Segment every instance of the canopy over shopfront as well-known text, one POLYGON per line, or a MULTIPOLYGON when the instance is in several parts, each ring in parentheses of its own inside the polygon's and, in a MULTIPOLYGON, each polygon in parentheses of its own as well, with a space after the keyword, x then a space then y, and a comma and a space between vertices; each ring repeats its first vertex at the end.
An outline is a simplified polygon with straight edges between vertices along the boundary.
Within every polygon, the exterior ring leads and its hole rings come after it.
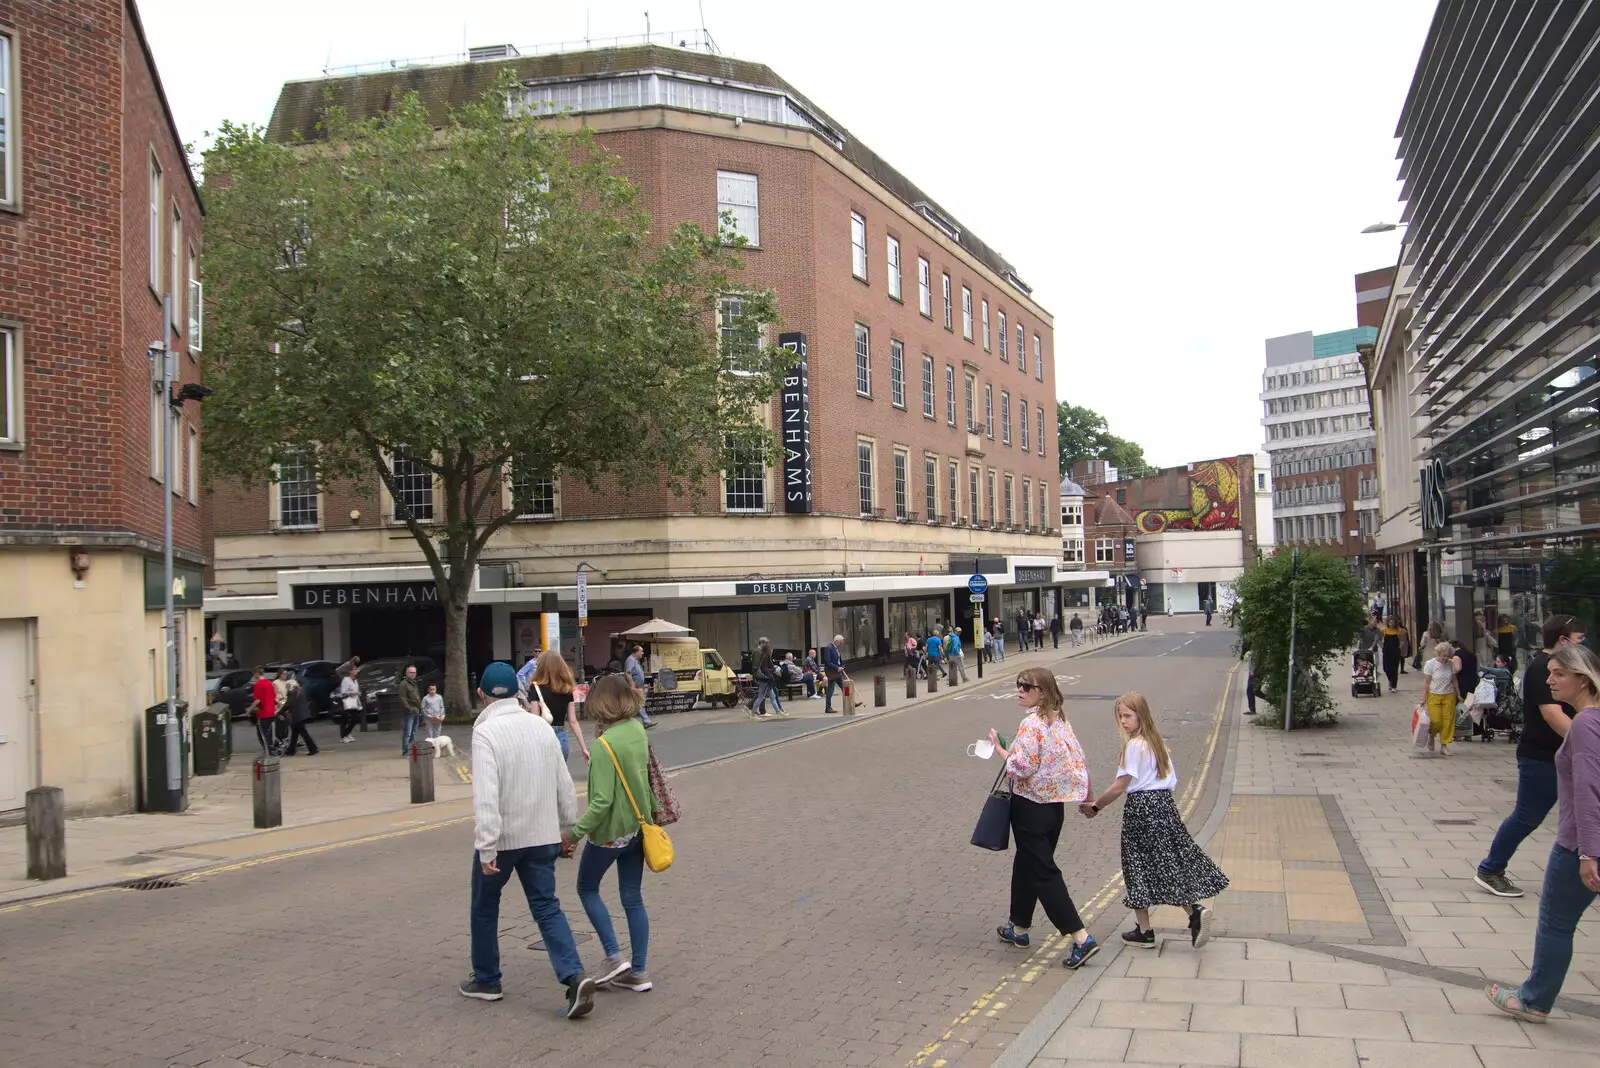
POLYGON ((654 617, 646 623, 624 631, 615 636, 645 640, 679 637, 686 638, 694 635, 695 631, 691 628, 679 625, 654 617))

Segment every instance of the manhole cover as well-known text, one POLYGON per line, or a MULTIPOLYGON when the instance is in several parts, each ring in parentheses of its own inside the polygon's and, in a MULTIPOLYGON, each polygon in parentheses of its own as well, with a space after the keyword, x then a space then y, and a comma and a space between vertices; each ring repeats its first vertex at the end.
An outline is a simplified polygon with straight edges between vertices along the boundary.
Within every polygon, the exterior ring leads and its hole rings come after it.
POLYGON ((155 878, 137 881, 126 885, 123 889, 132 890, 156 890, 182 887, 183 883, 175 880, 155 878))
MULTIPOLYGON (((592 932, 582 931, 573 931, 572 935, 575 943, 580 943, 592 940, 594 936, 592 932)), ((546 947, 543 939, 539 938, 529 943, 527 948, 531 950, 544 951, 546 947)))
POLYGON ((1477 824, 1476 818, 1436 818, 1431 821, 1438 826, 1469 826, 1477 824))

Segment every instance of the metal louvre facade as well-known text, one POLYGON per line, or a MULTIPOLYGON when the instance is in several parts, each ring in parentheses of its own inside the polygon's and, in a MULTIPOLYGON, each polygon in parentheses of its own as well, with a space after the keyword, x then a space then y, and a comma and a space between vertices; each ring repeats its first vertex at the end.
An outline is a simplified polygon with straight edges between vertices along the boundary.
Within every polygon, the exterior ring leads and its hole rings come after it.
POLYGON ((1441 0, 1429 32, 1398 126, 1407 230, 1401 257, 1411 291, 1404 299, 1405 359, 1418 457, 1432 479, 1442 463, 1446 501, 1442 522, 1425 522, 1435 596, 1433 612, 1467 625, 1463 612, 1494 605, 1499 613, 1539 614, 1543 567, 1558 547, 1600 534, 1600 230, 1600 0, 1441 0), (1462 587, 1483 588, 1474 599, 1462 587))

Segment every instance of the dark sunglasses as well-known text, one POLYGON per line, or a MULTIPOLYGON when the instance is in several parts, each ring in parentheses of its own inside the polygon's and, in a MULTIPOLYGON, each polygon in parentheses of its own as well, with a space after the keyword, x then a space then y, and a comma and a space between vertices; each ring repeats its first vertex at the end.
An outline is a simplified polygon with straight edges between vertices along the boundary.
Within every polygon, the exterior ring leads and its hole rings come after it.
POLYGON ((1038 685, 1018 680, 1016 683, 1017 690, 1022 691, 1031 691, 1039 689, 1038 685))

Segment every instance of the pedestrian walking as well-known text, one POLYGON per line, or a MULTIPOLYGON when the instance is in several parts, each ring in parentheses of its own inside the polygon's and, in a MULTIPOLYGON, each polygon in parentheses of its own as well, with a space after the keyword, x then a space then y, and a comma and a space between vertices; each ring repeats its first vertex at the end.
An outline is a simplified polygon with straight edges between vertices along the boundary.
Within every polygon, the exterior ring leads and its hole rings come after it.
POLYGON ((1047 626, 1046 621, 1042 614, 1034 617, 1032 622, 1034 638, 1034 646, 1037 651, 1042 651, 1044 647, 1044 639, 1047 626))
POLYGON ((949 678, 952 683, 969 681, 969 677, 964 661, 964 653, 959 633, 955 627, 951 627, 944 641, 943 651, 949 678))
POLYGON ((1005 658, 1005 632, 1001 617, 995 617, 992 624, 992 638, 993 662, 1002 662, 1005 658))
POLYGON ((1246 686, 1247 715, 1257 715, 1256 700, 1259 695, 1259 653, 1251 649, 1248 654, 1248 670, 1246 686))
POLYGON ((296 755, 300 744, 303 740, 306 748, 306 755, 316 755, 321 751, 308 732, 307 724, 312 717, 312 708, 303 688, 299 682, 291 678, 284 712, 290 729, 287 749, 283 755, 290 756, 296 755))
POLYGON ((1061 630, 1061 620, 1059 615, 1054 615, 1050 618, 1049 625, 1049 631, 1052 645, 1052 649, 1058 649, 1061 630))
POLYGON ((927 669, 931 678, 935 673, 942 678, 947 677, 943 665, 944 641, 941 628, 936 627, 928 636, 925 643, 925 652, 927 660, 927 669))
POLYGON ((1437 739, 1440 756, 1448 756, 1448 746, 1454 739, 1458 685, 1457 679, 1462 669, 1462 661, 1455 653, 1453 643, 1441 641, 1434 646, 1434 654, 1423 666, 1424 684, 1422 704, 1430 721, 1428 751, 1433 752, 1437 739))
MULTIPOLYGON (((637 644, 632 647, 624 665, 624 670, 634 686, 642 692, 646 691, 646 676, 642 663, 644 651, 642 646, 637 644)), ((653 720, 642 707, 638 714, 640 721, 647 730, 655 725, 653 720)))
POLYGON ((1205 616, 1205 625, 1208 627, 1212 625, 1212 618, 1214 610, 1214 603, 1212 599, 1208 597, 1203 601, 1203 609, 1205 616))
POLYGON ((1136 927, 1122 936, 1125 943, 1138 948, 1155 948, 1156 941, 1149 914, 1151 906, 1163 904, 1185 908, 1192 945, 1197 949, 1208 943, 1213 912, 1202 901, 1217 897, 1229 884, 1226 876, 1192 838, 1176 806, 1174 795, 1177 779, 1170 755, 1144 696, 1136 691, 1123 694, 1114 705, 1114 714, 1123 745, 1116 780, 1100 797, 1081 806, 1081 811, 1091 819, 1119 797, 1125 797, 1121 841, 1122 871, 1126 888, 1123 905, 1135 912, 1136 927))
POLYGON ((910 632, 905 632, 902 647, 905 674, 907 678, 914 678, 918 676, 921 663, 921 645, 910 632))
POLYGON ((762 636, 758 641, 758 658, 754 674, 757 684, 757 693, 748 709, 758 718, 769 714, 763 711, 769 699, 772 706, 772 715, 781 717, 786 715, 782 707, 779 691, 779 679, 770 639, 762 636))
POLYGON ((1380 629, 1375 617, 1361 631, 1358 639, 1357 650, 1365 652, 1374 653, 1378 650, 1380 639, 1380 629))
POLYGON ((1530 1022, 1545 1022, 1564 981, 1572 960, 1575 932, 1581 917, 1600 892, 1600 760, 1600 656, 1581 646, 1570 645, 1556 649, 1547 666, 1547 685, 1553 698, 1563 705, 1582 710, 1572 717, 1555 761, 1559 805, 1556 838, 1548 858, 1541 893, 1531 968, 1527 979, 1516 990, 1497 982, 1486 989, 1489 999, 1501 1010, 1530 1022))
POLYGON ((1139 622, 1139 628, 1141 632, 1147 631, 1148 611, 1148 604, 1141 604, 1138 610, 1139 622))
POLYGON ((1524 729, 1516 751, 1517 791, 1513 810, 1500 825, 1485 858, 1479 864, 1474 878, 1479 887, 1499 897, 1522 897, 1523 891, 1508 879, 1505 873, 1518 847, 1543 821, 1558 799, 1557 756, 1577 710, 1554 695, 1549 684, 1550 659, 1564 648, 1581 645, 1587 637, 1587 624, 1571 615, 1559 614, 1545 619, 1542 629, 1543 650, 1531 656, 1523 680, 1524 729))
POLYGON ((1083 640, 1083 622, 1079 613, 1075 611, 1068 623, 1070 642, 1073 648, 1081 647, 1083 640))
POLYGON ((1399 675, 1403 666, 1404 649, 1403 644, 1406 634, 1396 617, 1390 616, 1385 627, 1380 631, 1382 665, 1389 682, 1389 692, 1394 693, 1398 688, 1399 675))
POLYGON ((590 751, 585 741, 578 718, 574 698, 576 683, 570 667, 558 650, 551 648, 540 653, 534 663, 534 671, 528 679, 530 694, 543 708, 554 731, 564 759, 568 759, 574 739, 585 761, 590 760, 590 751))
POLYGON ((513 872, 517 874, 556 976, 566 988, 566 1017, 576 1019, 591 1012, 596 981, 585 974, 572 932, 556 893, 555 864, 562 852, 565 833, 581 816, 573 784, 552 728, 539 716, 527 714, 519 701, 517 676, 508 663, 494 662, 484 669, 477 694, 484 705, 473 726, 472 755, 475 852, 472 865, 471 936, 472 974, 458 988, 465 997, 498 1002, 502 997, 499 945, 499 909, 501 893, 513 872))
POLYGON ((352 733, 357 727, 365 714, 362 705, 356 667, 343 672, 337 693, 341 708, 340 741, 344 743, 353 742, 352 733))
POLYGON ((421 708, 427 740, 437 739, 442 733, 445 710, 444 700, 438 693, 437 683, 431 682, 427 684, 427 691, 422 698, 421 708))
POLYGON ((833 699, 834 692, 850 681, 845 671, 841 649, 844 636, 835 634, 832 642, 822 648, 822 664, 827 683, 824 694, 825 702, 824 714, 834 714, 833 699))
POLYGON ((642 694, 613 676, 597 681, 586 702, 586 710, 595 725, 597 746, 605 752, 589 765, 586 811, 564 837, 564 850, 569 856, 576 844, 587 837, 577 871, 577 893, 606 953, 594 979, 597 987, 614 986, 642 992, 653 988, 648 971, 649 918, 642 897, 644 858, 640 816, 655 824, 658 817, 655 796, 649 781, 649 744, 636 714, 642 706, 642 694), (611 866, 616 865, 618 893, 626 918, 630 940, 630 958, 623 957, 609 910, 600 894, 600 883, 611 866))
POLYGON ((256 667, 254 671, 254 679, 251 690, 252 698, 248 711, 254 715, 258 739, 262 746, 264 755, 269 755, 273 748, 273 736, 278 707, 277 692, 274 680, 267 678, 263 667, 256 667))
POLYGON ((1015 680, 1019 705, 1029 710, 1008 746, 992 728, 988 739, 1005 761, 1011 789, 1010 824, 1015 843, 1009 921, 996 929, 1001 940, 1020 947, 1028 948, 1035 905, 1041 905, 1051 923, 1074 943, 1063 963, 1069 969, 1077 969, 1099 950, 1098 943, 1088 934, 1054 858, 1068 804, 1081 804, 1090 798, 1090 775, 1081 746, 1064 714, 1062 697, 1054 676, 1042 667, 1024 668, 1015 680))
POLYGON ((398 687, 399 696, 404 711, 402 741, 402 756, 407 755, 413 742, 420 720, 421 708, 421 691, 416 680, 417 672, 415 665, 409 665, 398 687))

